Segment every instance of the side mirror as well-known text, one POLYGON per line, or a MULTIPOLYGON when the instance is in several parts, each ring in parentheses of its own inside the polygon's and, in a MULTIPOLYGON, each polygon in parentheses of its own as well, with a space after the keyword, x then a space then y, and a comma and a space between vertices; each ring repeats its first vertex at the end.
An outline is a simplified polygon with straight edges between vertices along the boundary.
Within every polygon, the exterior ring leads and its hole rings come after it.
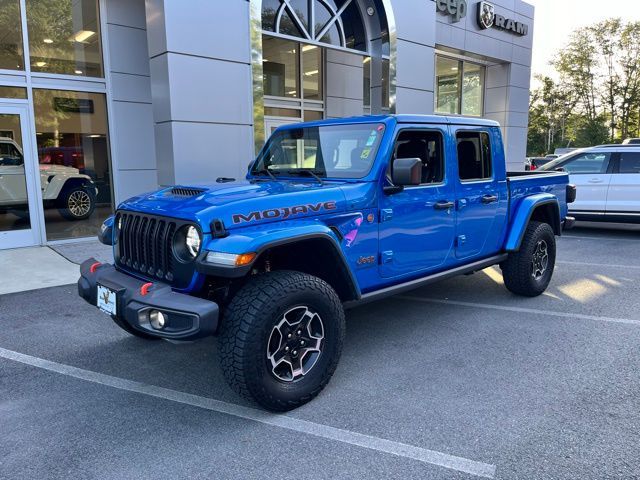
POLYGON ((420 185, 422 180, 422 161, 418 158, 401 158, 394 160, 392 168, 392 182, 397 186, 411 186, 420 185))

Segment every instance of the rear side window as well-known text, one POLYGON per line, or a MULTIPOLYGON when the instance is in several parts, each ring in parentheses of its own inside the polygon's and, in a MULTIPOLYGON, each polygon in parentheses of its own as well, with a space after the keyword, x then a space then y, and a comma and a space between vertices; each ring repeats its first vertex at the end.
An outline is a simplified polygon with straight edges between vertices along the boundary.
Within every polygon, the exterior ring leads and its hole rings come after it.
POLYGON ((459 132, 457 135, 457 143, 458 165, 459 176, 461 181, 468 181, 488 179, 492 178, 492 155, 489 135, 485 132, 459 132))
POLYGON ((571 174, 603 174, 607 172, 608 167, 611 154, 602 152, 595 152, 580 154, 565 162, 561 166, 565 171, 571 174))
POLYGON ((619 173, 629 174, 640 174, 640 152, 623 152, 620 157, 619 168, 619 173))

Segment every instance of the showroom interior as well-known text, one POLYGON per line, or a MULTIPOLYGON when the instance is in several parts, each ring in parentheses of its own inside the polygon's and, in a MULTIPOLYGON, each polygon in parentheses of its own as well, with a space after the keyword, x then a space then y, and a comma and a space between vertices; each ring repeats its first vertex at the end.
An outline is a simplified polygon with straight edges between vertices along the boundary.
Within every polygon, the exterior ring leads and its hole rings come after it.
POLYGON ((521 169, 525 152, 534 8, 520 0, 495 1, 496 13, 528 25, 525 33, 480 26, 476 0, 468 0, 465 10, 443 9, 433 0, 236 0, 224 2, 193 1, 188 4, 166 0, 57 0, 54 9, 47 0, 0 0, 0 169, 0 249, 94 239, 101 223, 121 200, 165 185, 211 182, 220 176, 242 178, 256 151, 275 128, 290 123, 365 114, 414 113, 487 117, 501 122, 511 169, 521 169))

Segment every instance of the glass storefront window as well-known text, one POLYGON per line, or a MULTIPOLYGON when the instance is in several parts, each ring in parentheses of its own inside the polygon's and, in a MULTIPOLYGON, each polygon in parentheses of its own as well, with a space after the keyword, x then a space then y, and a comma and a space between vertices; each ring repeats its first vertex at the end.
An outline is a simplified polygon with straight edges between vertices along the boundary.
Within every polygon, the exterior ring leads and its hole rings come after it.
POLYGON ((463 67, 462 96, 462 115, 475 116, 482 116, 483 112, 483 99, 484 77, 484 67, 473 63, 464 62, 463 67))
POLYGON ((382 107, 387 109, 390 108, 390 61, 387 59, 383 59, 382 62, 382 107))
POLYGON ((278 117, 284 117, 301 118, 301 111, 296 109, 283 108, 275 107, 265 107, 264 112, 265 116, 278 117))
POLYGON ((299 78, 298 43, 266 36, 263 36, 263 63, 264 85, 264 94, 268 96, 291 97, 296 98, 300 97, 299 78))
POLYGON ((363 57, 363 74, 364 78, 363 85, 363 103, 366 108, 371 105, 371 57, 363 57))
POLYGON ((23 87, 0 86, 0 98, 11 99, 27 99, 27 89, 23 87))
POLYGON ((32 71, 92 77, 103 77, 103 69, 100 25, 98 11, 98 0, 35 0, 26 0, 26 12, 29 37, 30 61, 32 71))
POLYGON ((460 86, 460 71, 462 62, 444 57, 436 56, 436 113, 459 114, 460 86))
POLYGON ((24 61, 21 22, 20 0, 0 0, 0 69, 19 70, 24 70, 24 61))
POLYGON ((481 65, 437 55, 436 60, 436 101, 435 112, 443 114, 460 114, 470 116, 483 116, 483 103, 485 68, 481 65))
POLYGON ((19 115, 9 114, 0 114, 0 232, 22 230, 31 228, 28 204, 28 197, 26 183, 25 161, 22 148, 22 135, 19 115))
POLYGON ((322 83, 323 74, 322 49, 313 45, 305 45, 301 47, 302 55, 302 62, 304 97, 307 100, 323 100, 322 83))
POLYGON ((47 240, 94 236, 102 222, 112 211, 111 172, 109 156, 106 99, 105 94, 53 90, 33 89, 37 146, 44 205, 47 240), (52 183, 65 178, 64 184, 59 186, 52 183))
POLYGON ((305 110, 304 115, 304 121, 306 122, 322 120, 324 117, 324 111, 305 110))

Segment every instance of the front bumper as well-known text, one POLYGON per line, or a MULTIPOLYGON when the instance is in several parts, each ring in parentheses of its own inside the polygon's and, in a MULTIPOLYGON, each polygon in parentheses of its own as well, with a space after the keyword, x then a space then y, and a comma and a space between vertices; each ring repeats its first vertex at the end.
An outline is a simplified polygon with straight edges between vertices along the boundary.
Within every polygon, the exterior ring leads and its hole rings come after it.
POLYGON ((117 292, 116 305, 116 318, 125 322, 133 329, 155 337, 180 340, 192 340, 214 334, 217 330, 219 317, 219 307, 215 302, 174 292, 169 285, 155 282, 146 295, 141 294, 141 288, 146 282, 118 271, 112 264, 101 264, 91 273, 91 266, 98 263, 94 258, 84 261, 80 267, 81 276, 78 282, 78 294, 95 307, 97 303, 97 283, 117 292), (149 313, 152 309, 162 312, 167 319, 165 327, 160 330, 154 329, 149 322, 149 313))

